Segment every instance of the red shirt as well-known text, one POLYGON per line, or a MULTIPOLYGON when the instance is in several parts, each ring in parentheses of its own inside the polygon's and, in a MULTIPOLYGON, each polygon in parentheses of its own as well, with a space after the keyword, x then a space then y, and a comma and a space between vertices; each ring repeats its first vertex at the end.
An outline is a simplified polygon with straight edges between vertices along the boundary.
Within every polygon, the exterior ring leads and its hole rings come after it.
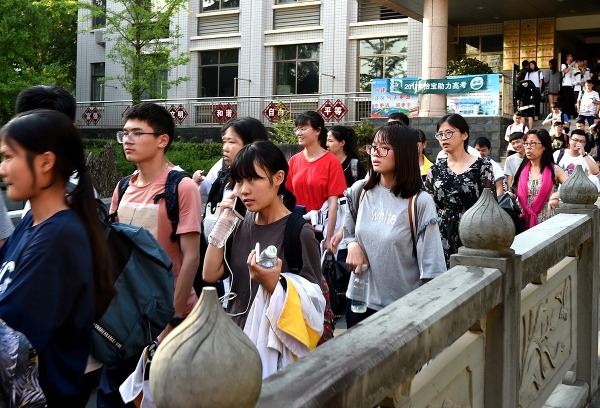
POLYGON ((290 159, 288 176, 286 182, 286 187, 293 192, 297 200, 297 204, 306 206, 306 211, 316 210, 320 209, 325 201, 332 196, 340 197, 347 188, 341 164, 335 155, 330 152, 326 152, 323 156, 310 163, 305 157, 303 152, 299 152, 290 159))

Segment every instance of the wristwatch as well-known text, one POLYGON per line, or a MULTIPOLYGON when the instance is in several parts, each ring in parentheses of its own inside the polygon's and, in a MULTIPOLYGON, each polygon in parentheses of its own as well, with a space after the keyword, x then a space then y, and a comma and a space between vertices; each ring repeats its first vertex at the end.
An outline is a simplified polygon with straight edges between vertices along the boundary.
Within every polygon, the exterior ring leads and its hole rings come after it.
POLYGON ((583 156, 584 158, 588 156, 588 154, 589 153, 585 152, 582 154, 582 158, 583 156))
POLYGON ((169 323, 173 328, 177 327, 182 321, 183 323, 184 318, 180 317, 173 317, 169 323))

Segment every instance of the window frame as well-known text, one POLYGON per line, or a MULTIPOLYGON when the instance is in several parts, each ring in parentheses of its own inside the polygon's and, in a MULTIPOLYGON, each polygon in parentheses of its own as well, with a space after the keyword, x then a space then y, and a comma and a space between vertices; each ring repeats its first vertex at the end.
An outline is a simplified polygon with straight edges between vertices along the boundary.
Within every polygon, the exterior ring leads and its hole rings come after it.
POLYGON ((221 80, 222 69, 225 68, 236 67, 237 71, 236 78, 239 73, 239 60, 240 48, 230 48, 226 49, 208 50, 199 52, 198 59, 198 97, 210 97, 214 98, 227 97, 232 97, 236 96, 233 87, 232 90, 231 95, 221 95, 221 89, 225 87, 221 86, 222 78, 221 80), (203 81, 202 68, 216 67, 217 71, 217 95, 202 95, 202 89, 206 89, 203 85, 203 81), (217 52, 217 62, 214 64, 202 64, 202 52, 217 52), (233 51, 237 52, 236 62, 228 62, 222 63, 222 53, 233 51))
POLYGON ((231 1, 233 2, 235 0, 215 0, 216 4, 219 6, 213 9, 205 9, 204 1, 200 0, 200 12, 214 12, 219 11, 230 10, 239 9, 239 4, 240 0, 237 0, 237 5, 233 5, 228 7, 224 7, 225 2, 227 1, 231 1))
POLYGON ((381 65, 382 69, 381 74, 381 78, 390 78, 393 76, 386 76, 386 71, 388 71, 386 61, 391 58, 400 58, 402 75, 393 77, 405 77, 407 74, 408 66, 408 36, 404 35, 400 35, 400 36, 359 39, 357 44, 358 48, 357 79, 357 88, 361 92, 370 92, 371 89, 370 80, 368 85, 363 86, 361 80, 362 70, 362 62, 367 60, 382 59, 381 65), (368 54, 362 54, 362 41, 375 41, 380 40, 383 44, 383 52, 368 54), (388 52, 388 41, 393 40, 403 41, 404 45, 400 52, 388 52))
POLYGON ((493 34, 491 35, 476 35, 461 37, 458 38, 456 49, 456 59, 459 60, 462 58, 471 58, 486 62, 495 73, 501 73, 503 70, 503 34, 493 34), (499 41, 499 51, 483 51, 482 49, 483 37, 496 37, 499 41), (473 39, 475 38, 479 38, 477 52, 468 52, 465 46, 465 53, 460 49, 461 45, 461 40, 473 39), (490 65, 490 57, 495 57, 499 58, 499 64, 490 65))
POLYGON ((317 79, 317 87, 314 92, 302 93, 303 94, 320 94, 320 69, 321 47, 321 42, 316 42, 314 43, 305 43, 274 46, 274 64, 273 87, 273 94, 280 95, 295 95, 300 94, 298 91, 298 67, 302 64, 312 63, 316 65, 317 79), (294 72, 296 73, 294 79, 294 85, 278 83, 279 74, 278 67, 286 64, 290 64, 294 63, 294 72), (300 46, 317 45, 317 56, 309 58, 300 58, 300 46), (295 59, 278 59, 278 50, 282 47, 289 47, 294 45, 295 49, 295 59), (277 91, 279 86, 290 86, 290 93, 282 93, 277 91))
POLYGON ((106 0, 92 0, 94 7, 98 7, 103 9, 103 15, 99 16, 95 15, 92 15, 92 19, 91 21, 93 30, 94 29, 96 29, 106 27, 106 0))
POLYGON ((106 76, 105 71, 106 67, 105 62, 99 62, 95 63, 90 63, 90 101, 103 101, 105 97, 105 93, 104 86, 106 76), (102 75, 97 74, 97 68, 102 67, 102 75))

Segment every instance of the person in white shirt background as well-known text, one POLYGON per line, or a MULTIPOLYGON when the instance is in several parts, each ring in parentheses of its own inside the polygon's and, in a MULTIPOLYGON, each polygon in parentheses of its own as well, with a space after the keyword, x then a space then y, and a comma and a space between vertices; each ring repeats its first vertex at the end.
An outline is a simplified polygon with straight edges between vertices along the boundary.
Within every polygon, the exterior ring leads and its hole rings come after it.
POLYGON ((585 83, 585 90, 579 94, 576 105, 578 114, 578 120, 586 120, 589 126, 595 123, 595 116, 597 116, 600 109, 600 96, 597 91, 593 90, 594 84, 592 80, 588 79, 585 83))
POLYGON ((509 143, 507 147, 507 157, 515 153, 515 151, 510 141, 510 135, 516 132, 521 132, 525 135, 529 129, 523 122, 521 114, 518 111, 513 114, 513 123, 508 126, 505 132, 505 140, 509 143))

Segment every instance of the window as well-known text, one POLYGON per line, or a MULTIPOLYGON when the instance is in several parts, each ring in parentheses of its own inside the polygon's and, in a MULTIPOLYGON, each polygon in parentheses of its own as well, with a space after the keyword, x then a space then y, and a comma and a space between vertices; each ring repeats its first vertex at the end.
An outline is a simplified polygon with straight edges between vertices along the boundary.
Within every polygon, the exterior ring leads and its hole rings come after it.
POLYGON ((229 97, 234 96, 234 83, 235 79, 238 75, 238 59, 239 49, 231 49, 233 50, 205 51, 200 53, 199 82, 199 97, 229 97))
POLYGON ((212 11, 226 9, 239 8, 239 0, 202 0, 202 11, 212 11))
POLYGON ((91 63, 91 101, 100 101, 104 100, 104 92, 105 70, 105 63, 91 63))
POLYGON ((161 69, 157 74, 151 81, 147 88, 143 91, 141 95, 141 99, 151 99, 166 98, 168 78, 168 69, 161 69))
POLYGON ((458 41, 457 60, 459 60, 464 57, 474 58, 487 63, 492 68, 493 72, 498 73, 502 71, 503 59, 503 35, 489 35, 484 36, 460 37, 458 41))
POLYGON ((371 0, 359 0, 358 5, 358 22, 380 21, 387 20, 405 18, 407 17, 397 12, 385 7, 375 3, 371 0))
POLYGON ((396 78, 406 76, 407 64, 407 36, 388 38, 361 40, 359 44, 359 86, 361 91, 371 91, 371 80, 377 78, 396 78))
POLYGON ((275 94, 281 95, 290 94, 311 94, 319 92, 319 44, 301 44, 299 45, 278 46, 275 50, 275 94))
POLYGON ((101 14, 96 14, 92 16, 92 28, 106 27, 106 0, 93 0, 94 5, 102 10, 101 14))

